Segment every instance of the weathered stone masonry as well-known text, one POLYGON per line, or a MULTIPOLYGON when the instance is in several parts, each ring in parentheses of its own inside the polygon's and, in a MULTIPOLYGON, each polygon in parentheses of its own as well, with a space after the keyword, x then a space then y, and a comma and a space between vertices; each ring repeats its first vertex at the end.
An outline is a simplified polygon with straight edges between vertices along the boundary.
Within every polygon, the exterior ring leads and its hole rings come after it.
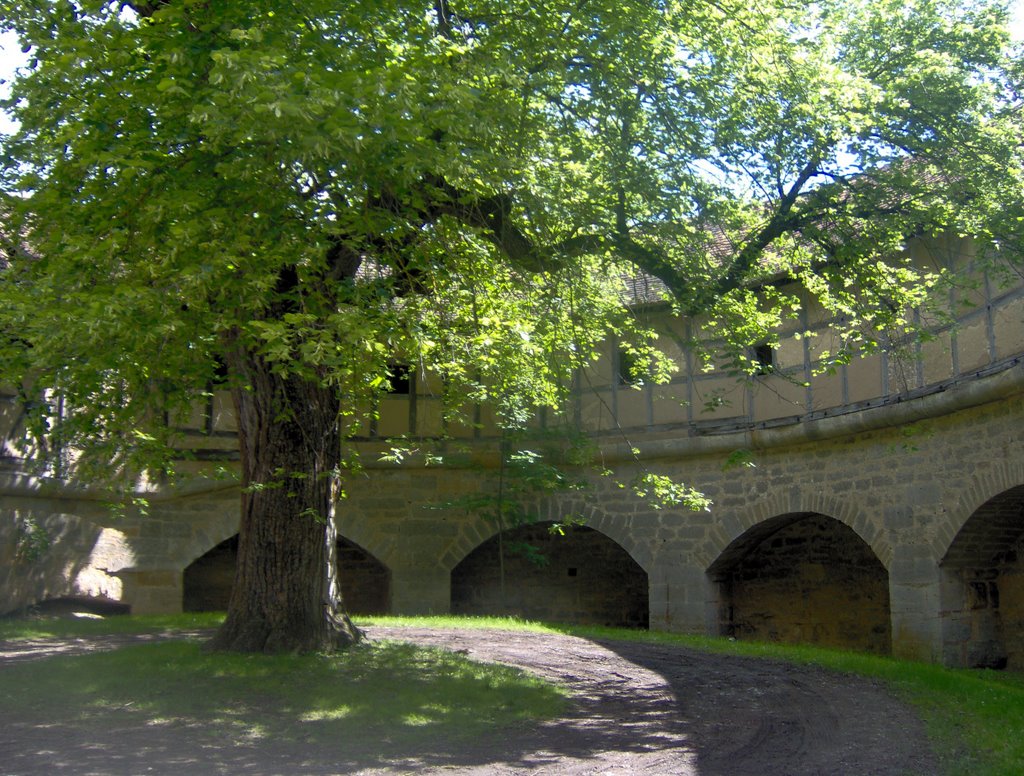
MULTIPOLYGON (((939 328, 933 341, 915 346, 924 361, 901 361, 898 349, 860 360, 830 376, 815 377, 816 347, 811 337, 784 336, 775 355, 778 371, 807 385, 772 374, 743 383, 695 368, 685 350, 676 354, 684 369, 672 385, 631 390, 614 380, 614 347, 576 403, 575 414, 598 442, 603 457, 624 481, 642 470, 672 474, 701 489, 714 503, 709 511, 656 510, 607 478, 594 477, 590 489, 553 496, 531 506, 541 524, 505 534, 505 544, 525 540, 545 551, 546 563, 539 566, 513 553, 506 556, 504 597, 495 564, 497 526, 478 514, 440 505, 462 495, 493 489, 496 441, 478 428, 455 429, 472 451, 473 465, 438 468, 377 463, 383 443, 369 428, 359 441, 368 470, 346 483, 348 498, 338 506, 346 594, 356 610, 404 613, 503 610, 531 616, 845 646, 953 664, 1024 667, 1024 290, 985 283, 954 326, 939 328), (581 514, 588 528, 549 539, 546 523, 581 514), (718 391, 735 399, 702 414, 700 399, 718 391)), ((187 488, 154 492, 149 515, 113 518, 93 493, 25 474, 11 449, 0 473, 0 611, 67 596, 123 601, 138 613, 212 607, 224 593, 231 538, 237 532, 238 492, 231 484, 198 479, 187 488), (25 557, 15 538, 29 516, 51 536, 51 546, 36 559, 25 557)), ((380 423, 391 433, 429 434, 436 407, 428 380, 419 380, 411 395, 389 399, 380 423)), ((234 442, 230 408, 218 402, 192 431, 198 445, 228 451, 234 442)), ((678 324, 664 324, 666 351, 684 339, 678 324)), ((827 324, 806 319, 794 324, 804 332, 827 324)), ((15 413, 0 407, 16 437, 15 413)))

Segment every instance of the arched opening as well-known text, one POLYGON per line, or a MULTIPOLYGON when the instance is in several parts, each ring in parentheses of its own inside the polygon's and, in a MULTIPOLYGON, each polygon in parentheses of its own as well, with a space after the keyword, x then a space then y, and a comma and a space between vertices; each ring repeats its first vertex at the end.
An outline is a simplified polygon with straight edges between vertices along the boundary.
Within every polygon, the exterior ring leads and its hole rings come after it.
POLYGON ((184 612, 218 611, 226 611, 233 583, 238 544, 237 534, 220 543, 185 568, 183 575, 183 596, 182 607, 184 612))
POLYGON ((561 532, 551 530, 554 523, 544 522, 525 525, 509 530, 484 542, 461 561, 451 572, 451 611, 456 614, 483 615, 514 615, 529 619, 623 627, 645 628, 649 625, 648 575, 620 545, 597 530, 581 526, 569 526, 561 532))
POLYGON ((382 562, 358 544, 342 537, 338 540, 338 556, 339 580, 346 609, 350 614, 359 615, 386 614, 390 611, 390 571, 382 562))
POLYGON ((891 627, 888 573, 871 548, 851 529, 835 519, 814 512, 783 515, 759 524, 734 541, 708 570, 718 587, 720 633, 738 638, 839 647, 888 654, 891 650, 891 627))
MULTIPOLYGON (((351 614, 386 614, 390 607, 390 573, 387 567, 362 547, 342 537, 338 541, 339 580, 347 611, 351 614)), ((236 535, 219 544, 187 567, 183 576, 183 611, 224 611, 227 607, 233 583, 238 544, 236 535)))
POLYGON ((956 536, 942 561, 942 601, 944 660, 951 665, 968 667, 1005 668, 1024 671, 1024 484, 1010 489, 985 502, 970 516, 956 536))

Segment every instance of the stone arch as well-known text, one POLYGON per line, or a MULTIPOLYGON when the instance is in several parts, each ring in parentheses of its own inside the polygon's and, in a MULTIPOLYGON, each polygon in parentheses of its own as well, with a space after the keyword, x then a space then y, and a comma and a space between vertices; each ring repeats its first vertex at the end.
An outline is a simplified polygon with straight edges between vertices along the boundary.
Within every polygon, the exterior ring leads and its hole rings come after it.
MULTIPOLYGON (((203 510, 204 522, 195 528, 176 554, 180 564, 179 568, 184 569, 239 532, 239 516, 237 500, 239 496, 237 489, 233 489, 229 497, 224 498, 231 503, 230 508, 208 508, 203 510)), ((201 496, 183 498, 186 503, 190 498, 198 502, 201 496)))
MULTIPOLYGON (((532 505, 530 512, 538 523, 555 523, 565 520, 567 516, 580 517, 584 525, 600 532, 621 547, 644 572, 650 574, 653 564, 652 548, 650 542, 639 541, 631 528, 629 521, 621 517, 608 514, 587 499, 550 497, 539 500, 532 505)), ((472 552, 485 542, 497 536, 500 530, 495 522, 476 516, 472 521, 467 521, 444 555, 443 562, 446 569, 451 571, 472 552)))
POLYGON ((966 487, 961 487, 956 495, 947 500, 952 506, 935 517, 935 538, 933 542, 935 557, 941 559, 940 563, 945 563, 953 544, 968 522, 982 506, 1002 493, 1024 483, 1024 460, 998 460, 993 462, 989 468, 972 476, 966 487))
MULTIPOLYGON (((382 614, 390 611, 390 569, 360 545, 343 536, 338 537, 339 581, 347 610, 352 614, 382 614)), ((226 609, 234 580, 234 570, 237 556, 238 536, 236 532, 197 558, 184 569, 182 585, 182 610, 187 611, 216 611, 226 609)))
POLYGON ((390 569, 396 565, 396 548, 398 544, 395 536, 376 530, 372 519, 368 519, 361 515, 357 516, 347 509, 344 500, 338 509, 335 519, 338 536, 346 539, 356 545, 390 569))
POLYGON ((973 510, 951 541, 940 562, 943 660, 955 666, 1024 669, 1024 483, 1023 476, 1018 483, 990 496, 973 510))
POLYGON ((759 522, 731 542, 706 570, 717 589, 717 617, 720 634, 743 638, 794 643, 808 643, 890 654, 892 639, 888 572, 872 547, 846 523, 814 510, 781 514, 759 522))
POLYGON ((552 520, 526 524, 493 534, 465 556, 451 571, 451 611, 456 614, 510 614, 530 619, 627 627, 649 627, 649 585, 647 573, 620 544, 596 528, 585 526, 568 526, 562 534, 551 533, 552 520))
POLYGON ((887 571, 890 567, 894 553, 892 541, 879 523, 871 521, 852 504, 823 492, 806 493, 796 488, 790 490, 779 490, 765 495, 746 507, 734 513, 715 515, 718 530, 710 532, 707 541, 697 549, 695 561, 707 570, 739 539, 760 524, 765 523, 780 515, 814 513, 828 516, 848 527, 870 547, 876 557, 887 571))

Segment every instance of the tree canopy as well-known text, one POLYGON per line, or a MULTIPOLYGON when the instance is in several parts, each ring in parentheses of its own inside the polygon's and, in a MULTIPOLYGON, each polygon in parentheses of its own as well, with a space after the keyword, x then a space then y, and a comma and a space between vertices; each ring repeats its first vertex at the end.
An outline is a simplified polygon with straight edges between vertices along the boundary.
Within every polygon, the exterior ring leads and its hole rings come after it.
MULTIPOLYGON (((791 295, 758 296, 751 290, 768 277, 793 280, 837 314, 849 342, 867 341, 919 299, 925 282, 900 251, 909 235, 943 231, 979 235, 982 244, 1005 254, 1016 247, 1022 185, 1019 73, 1008 48, 1005 7, 996 2, 826 0, 818 3, 648 0, 377 0, 282 2, 0 0, 0 27, 17 31, 30 57, 4 106, 21 122, 0 154, 4 246, 0 277, 0 379, 25 387, 37 429, 108 471, 164 470, 173 465, 176 422, 215 384, 231 390, 238 408, 244 483, 242 554, 247 524, 275 523, 270 511, 326 518, 332 503, 322 484, 340 464, 333 447, 373 406, 396 356, 442 377, 455 413, 467 399, 494 403, 503 426, 522 426, 540 405, 558 408, 575 370, 591 362, 601 341, 614 333, 644 350, 646 333, 624 303, 621 277, 643 273, 658 278, 681 313, 707 315, 737 347, 764 336, 798 301, 791 295), (310 492, 260 507, 258 491, 277 478, 302 476, 310 492), (292 439, 287 454, 265 440, 271 428, 292 439)), ((227 645, 272 649, 285 643, 261 638, 227 645)), ((279 558, 260 573, 286 575, 279 558)))

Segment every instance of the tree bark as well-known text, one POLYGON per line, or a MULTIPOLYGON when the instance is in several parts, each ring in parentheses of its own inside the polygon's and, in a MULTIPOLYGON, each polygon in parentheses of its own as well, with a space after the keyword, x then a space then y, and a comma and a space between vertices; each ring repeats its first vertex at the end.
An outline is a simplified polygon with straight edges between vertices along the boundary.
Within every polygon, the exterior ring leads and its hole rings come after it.
POLYGON ((337 651, 358 642, 362 636, 345 613, 337 578, 334 512, 341 439, 338 422, 340 402, 337 392, 302 377, 277 373, 263 358, 236 344, 228 358, 228 369, 238 383, 231 389, 238 421, 242 476, 241 518, 237 564, 227 618, 208 646, 215 650, 268 653, 337 651))

